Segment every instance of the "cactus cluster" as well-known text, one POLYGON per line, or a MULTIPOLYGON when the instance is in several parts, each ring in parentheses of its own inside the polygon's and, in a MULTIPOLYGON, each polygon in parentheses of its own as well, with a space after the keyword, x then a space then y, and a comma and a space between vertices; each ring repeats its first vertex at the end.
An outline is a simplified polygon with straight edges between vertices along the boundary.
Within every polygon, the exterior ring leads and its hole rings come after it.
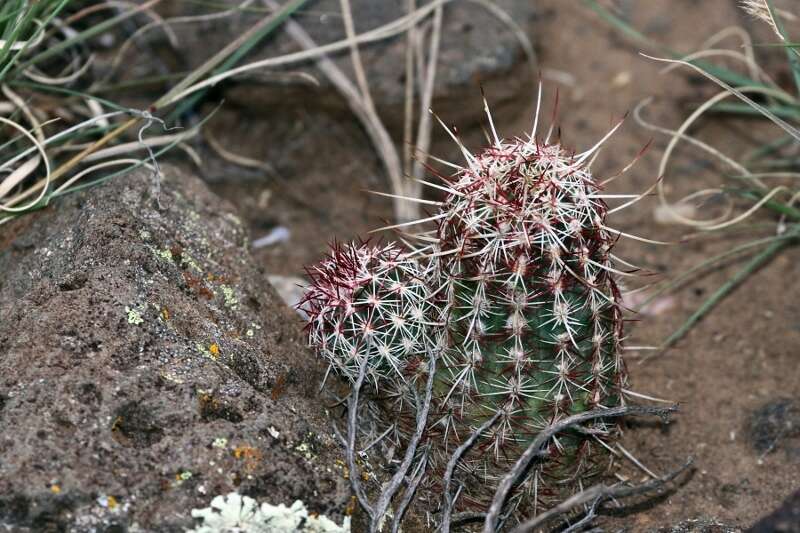
MULTIPOLYGON (((334 369, 354 382, 359 363, 366 357, 372 382, 393 394, 425 385, 426 361, 432 354, 438 358, 426 434, 432 450, 431 468, 441 472, 451 453, 479 427, 500 412, 500 417, 457 466, 463 489, 458 506, 481 511, 490 501, 497 482, 544 427, 573 414, 622 404, 626 374, 621 355, 623 320, 611 250, 619 234, 605 225, 608 210, 601 188, 588 170, 588 160, 599 145, 582 154, 571 153, 558 144, 530 137, 501 140, 495 135, 492 145, 476 154, 465 152, 466 164, 436 186, 446 194, 433 218, 437 227, 423 236, 424 248, 402 251, 396 246, 336 245, 328 259, 310 270, 312 282, 306 298, 310 342, 334 369)), ((548 456, 533 468, 515 490, 513 504, 531 509, 564 497, 607 468, 611 457, 606 448, 617 432, 613 422, 597 419, 589 432, 565 431, 552 439, 548 456)), ((413 427, 415 401, 393 402, 391 417, 402 427, 413 427)), ((429 486, 435 487, 440 476, 431 474, 429 486)))

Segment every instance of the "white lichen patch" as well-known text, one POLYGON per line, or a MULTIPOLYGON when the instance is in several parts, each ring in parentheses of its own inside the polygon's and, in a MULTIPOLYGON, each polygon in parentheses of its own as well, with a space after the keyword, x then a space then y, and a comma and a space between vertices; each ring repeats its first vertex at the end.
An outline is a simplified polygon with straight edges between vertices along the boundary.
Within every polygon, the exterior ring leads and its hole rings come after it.
POLYGON ((221 289, 223 293, 224 301, 224 305, 232 310, 236 310, 238 307, 238 299, 236 296, 234 289, 229 286, 225 285, 221 285, 221 289))
POLYGON ((234 492, 225 496, 219 495, 212 500, 210 507, 202 509, 193 509, 191 513, 192 517, 202 520, 202 524, 189 532, 200 533, 219 533, 235 531, 245 533, 347 533, 351 531, 350 518, 346 517, 341 527, 323 515, 310 515, 302 501, 297 500, 289 508, 282 504, 276 506, 266 503, 259 504, 253 499, 234 492))
POLYGON ((222 449, 226 448, 228 441, 225 437, 219 437, 214 439, 212 443, 212 447, 222 449))
POLYGON ((153 253, 158 257, 165 260, 169 261, 173 261, 173 255, 171 251, 172 250, 166 249, 160 250, 153 248, 153 253))
POLYGON ((134 325, 138 325, 143 324, 144 320, 141 314, 141 312, 133 308, 126 306, 125 311, 127 315, 127 319, 128 323, 134 325))

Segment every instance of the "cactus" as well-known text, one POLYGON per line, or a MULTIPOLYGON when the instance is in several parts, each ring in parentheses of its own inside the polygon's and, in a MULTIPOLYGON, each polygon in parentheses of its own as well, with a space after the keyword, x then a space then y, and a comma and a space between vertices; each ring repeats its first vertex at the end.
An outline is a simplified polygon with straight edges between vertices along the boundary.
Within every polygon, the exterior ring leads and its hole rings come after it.
POLYGON ((402 383, 408 366, 422 358, 431 342, 431 298, 424 272, 417 263, 404 257, 401 250, 393 244, 382 246, 350 243, 346 244, 334 244, 328 257, 317 265, 307 270, 311 283, 300 305, 309 317, 308 331, 309 342, 337 373, 353 383, 357 380, 361 364, 366 357, 366 378, 378 389, 402 383))
MULTIPOLYGON (((355 383, 364 360, 369 378, 379 392, 397 401, 381 403, 397 426, 394 435, 407 441, 415 426, 428 371, 427 356, 438 357, 425 436, 430 446, 428 488, 439 489, 442 471, 453 451, 498 413, 502 414, 458 465, 461 490, 457 507, 485 511, 500 480, 542 429, 572 414, 622 405, 627 373, 620 355, 624 323, 611 250, 620 233, 606 226, 607 204, 587 165, 590 157, 602 143, 581 154, 570 153, 557 143, 536 140, 535 127, 531 137, 500 140, 495 132, 493 145, 474 155, 460 145, 468 163, 436 188, 447 191, 438 213, 425 220, 436 220, 436 229, 422 237, 427 246, 410 255, 391 245, 381 248, 358 245, 335 246, 330 257, 308 272, 313 282, 305 300, 310 318, 309 340, 341 375, 355 383)), ((595 418, 586 431, 566 430, 553 437, 547 455, 522 478, 508 504, 528 514, 564 498, 607 469, 613 457, 608 443, 619 433, 615 422, 595 418)))
MULTIPOLYGON (((623 325, 619 291, 614 279, 611 253, 617 234, 604 224, 608 208, 585 163, 592 152, 573 156, 558 144, 541 143, 532 138, 501 141, 495 136, 495 144, 476 155, 466 154, 468 165, 447 180, 447 195, 438 218, 436 264, 443 291, 448 345, 436 374, 431 424, 440 440, 440 463, 479 426, 502 410, 502 416, 460 468, 473 478, 464 480, 463 501, 482 509, 493 494, 496 480, 505 473, 542 428, 562 418, 595 408, 620 406, 626 373, 620 356, 623 325)), ((605 468, 610 456, 601 440, 612 438, 616 428, 601 419, 591 428, 598 433, 586 436, 573 430, 554 437, 547 460, 529 474, 517 491, 517 502, 540 503, 562 498, 605 468)))

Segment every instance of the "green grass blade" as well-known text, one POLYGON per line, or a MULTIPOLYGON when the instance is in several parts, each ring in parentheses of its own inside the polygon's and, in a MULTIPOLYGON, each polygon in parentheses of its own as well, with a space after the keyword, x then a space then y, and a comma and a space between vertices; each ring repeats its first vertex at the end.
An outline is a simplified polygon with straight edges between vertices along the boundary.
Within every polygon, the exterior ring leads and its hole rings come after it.
MULTIPOLYGON (((162 1, 160 0, 150 0, 145 3, 97 24, 58 44, 49 48, 43 52, 36 55, 16 67, 15 72, 21 72, 28 68, 45 60, 57 56, 69 48, 103 33, 124 21, 162 1)), ((70 0, 61 0, 65 3, 70 0)))
POLYGON ((664 341, 661 348, 668 348, 683 337, 688 331, 722 300, 734 290, 737 286, 769 261, 785 247, 796 240, 799 233, 796 229, 792 235, 793 239, 786 239, 774 242, 764 250, 755 256, 740 270, 730 279, 716 290, 679 328, 664 341))
MULTIPOLYGON (((725 113, 738 114, 752 116, 759 116, 763 114, 760 111, 746 104, 738 103, 729 103, 721 102, 711 107, 710 111, 725 113)), ((771 105, 764 107, 777 116, 791 120, 800 120, 800 107, 792 106, 771 105)))

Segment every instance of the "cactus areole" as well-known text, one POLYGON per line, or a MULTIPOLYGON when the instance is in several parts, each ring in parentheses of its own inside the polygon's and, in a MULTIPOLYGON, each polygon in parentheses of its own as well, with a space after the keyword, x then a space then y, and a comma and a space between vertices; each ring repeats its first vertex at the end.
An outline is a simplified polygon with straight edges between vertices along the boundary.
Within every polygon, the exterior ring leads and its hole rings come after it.
MULTIPOLYGON (((596 408, 619 406, 626 373, 620 356, 623 327, 619 290, 614 280, 611 253, 617 235, 604 225, 608 208, 585 163, 587 156, 572 155, 557 144, 544 144, 531 140, 502 141, 467 159, 469 164, 450 178, 438 225, 437 272, 443 290, 448 346, 436 373, 436 407, 430 416, 442 441, 442 460, 478 427, 500 410, 504 414, 459 468, 476 481, 465 483, 464 501, 484 506, 493 492, 497 478, 503 476, 541 429, 562 418, 596 408)), ((598 432, 589 436, 572 430, 554 437, 547 458, 524 479, 516 493, 517 503, 532 503, 560 499, 608 466, 610 457, 603 441, 612 438, 617 428, 600 419, 592 428, 598 432)))

